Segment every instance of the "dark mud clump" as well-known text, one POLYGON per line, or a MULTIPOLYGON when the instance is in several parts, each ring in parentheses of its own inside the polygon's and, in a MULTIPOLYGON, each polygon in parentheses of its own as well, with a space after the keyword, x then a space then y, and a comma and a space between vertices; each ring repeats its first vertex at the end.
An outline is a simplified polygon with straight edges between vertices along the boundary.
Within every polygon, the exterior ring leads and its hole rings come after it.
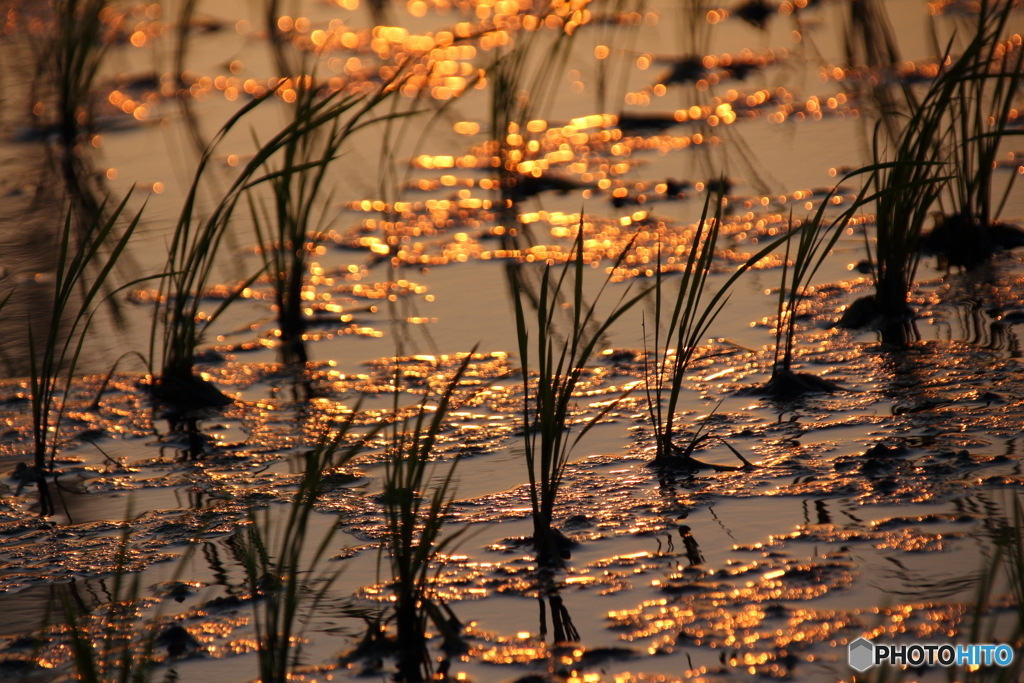
POLYGON ((762 396, 777 400, 790 401, 811 394, 833 393, 846 390, 841 385, 813 374, 795 372, 785 369, 779 369, 774 372, 770 380, 763 385, 741 390, 736 394, 743 396, 762 396))

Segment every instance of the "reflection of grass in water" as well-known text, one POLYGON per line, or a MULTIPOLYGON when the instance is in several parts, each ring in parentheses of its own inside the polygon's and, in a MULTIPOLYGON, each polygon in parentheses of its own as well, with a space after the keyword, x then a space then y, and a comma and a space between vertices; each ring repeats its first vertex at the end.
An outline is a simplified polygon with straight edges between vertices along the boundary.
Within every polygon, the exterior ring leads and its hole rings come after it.
MULTIPOLYGON (((146 618, 143 613, 151 602, 141 597, 140 583, 143 577, 142 571, 133 568, 132 556, 137 549, 133 547, 131 522, 125 521, 114 558, 112 583, 102 591, 109 602, 89 611, 74 581, 54 588, 53 592, 59 594, 65 628, 59 628, 56 632, 66 634, 71 665, 75 679, 91 683, 132 683, 148 681, 154 667, 167 659, 157 654, 157 647, 167 645, 167 656, 172 658, 193 653, 200 643, 177 620, 161 618, 159 606, 154 614, 146 618)), ((167 586, 184 586, 178 581, 182 571, 187 567, 196 545, 191 544, 178 560, 178 566, 167 586)), ((171 667, 163 679, 166 683, 178 680, 176 671, 171 667)), ((130 506, 125 518, 129 520, 132 516, 130 506)), ((58 641, 56 647, 63 649, 58 641)))
MULTIPOLYGON (((443 636, 446 649, 456 648, 459 641, 456 625, 445 617, 437 600, 432 594, 430 568, 440 554, 461 536, 462 530, 442 538, 441 530, 454 498, 454 473, 458 460, 454 461, 443 480, 428 493, 432 469, 428 469, 434 446, 456 390, 476 351, 473 347, 433 406, 428 404, 429 392, 423 398, 410 421, 394 421, 382 495, 386 540, 382 550, 386 547, 390 560, 395 600, 393 615, 397 632, 398 658, 398 679, 410 683, 429 679, 432 672, 432 665, 424 637, 429 619, 443 636)), ((396 391, 394 409, 397 418, 398 408, 396 391)))
POLYGON ((56 127, 61 144, 60 157, 61 172, 76 210, 81 211, 85 222, 98 212, 98 203, 87 186, 89 173, 78 150, 81 135, 91 123, 92 91, 96 76, 107 50, 101 13, 107 7, 107 0, 58 0, 53 7, 55 23, 52 44, 44 51, 42 59, 50 73, 56 93, 56 127))
MULTIPOLYGON (((95 221, 104 222, 107 217, 103 215, 106 205, 101 177, 92 166, 83 143, 90 133, 93 122, 94 84, 108 49, 110 30, 101 18, 108 9, 108 0, 57 0, 53 5, 53 35, 41 49, 39 74, 47 74, 55 96, 54 128, 60 143, 56 152, 59 174, 73 214, 75 229, 85 234, 95 221)), ((123 325, 123 313, 119 300, 107 296, 108 307, 116 324, 123 325)), ((112 291, 112 282, 103 284, 103 293, 108 296, 112 291)), ((117 241, 118 228, 107 233, 110 240, 117 241)), ((121 268, 130 261, 130 256, 121 253, 121 268)), ((103 244, 100 249, 108 255, 113 246, 103 244)))
POLYGON ((132 574, 129 581, 128 564, 130 526, 125 524, 117 554, 109 605, 104 607, 104 621, 98 645, 93 635, 77 614, 79 608, 73 599, 77 597, 71 587, 64 586, 61 592, 61 605, 68 633, 72 665, 77 679, 89 683, 124 683, 147 680, 154 663, 158 626, 153 622, 143 626, 135 603, 139 597, 140 573, 132 574))
POLYGON ((534 542, 539 564, 551 566, 560 565, 562 554, 552 523, 559 487, 573 447, 617 402, 612 401, 590 419, 573 440, 569 438, 574 391, 597 344, 620 317, 647 294, 648 290, 631 296, 628 287, 603 321, 597 319, 595 311, 596 304, 615 271, 624 260, 632 247, 632 241, 620 253, 593 304, 586 304, 583 297, 584 257, 584 223, 581 215, 571 259, 566 260, 559 273, 554 266, 543 265, 535 311, 536 319, 528 321, 526 316, 528 295, 523 289, 521 270, 511 270, 516 319, 517 337, 522 369, 524 394, 523 413, 524 443, 534 527, 534 542), (557 324, 563 296, 571 297, 571 328, 559 331, 557 324), (536 381, 531 383, 531 367, 536 367, 536 381))
MULTIPOLYGON (((1024 508, 1019 497, 1013 495, 1011 514, 990 531, 993 543, 992 554, 978 575, 974 602, 965 616, 969 621, 966 628, 957 634, 960 644, 1007 644, 1014 649, 1014 658, 1010 666, 951 667, 945 670, 948 680, 963 683, 1018 683, 1024 673, 1024 660, 1021 656, 1021 650, 1024 645, 1024 508), (1000 595, 994 591, 1004 585, 1009 591, 1008 595, 1000 595), (1012 620, 1008 630, 1006 620, 1001 616, 1007 616, 1012 620), (1009 609, 1003 606, 1008 601, 1009 609)), ((859 675, 853 680, 867 683, 895 683, 907 680, 908 668, 895 668, 887 664, 877 668, 869 669, 863 677, 859 675)))

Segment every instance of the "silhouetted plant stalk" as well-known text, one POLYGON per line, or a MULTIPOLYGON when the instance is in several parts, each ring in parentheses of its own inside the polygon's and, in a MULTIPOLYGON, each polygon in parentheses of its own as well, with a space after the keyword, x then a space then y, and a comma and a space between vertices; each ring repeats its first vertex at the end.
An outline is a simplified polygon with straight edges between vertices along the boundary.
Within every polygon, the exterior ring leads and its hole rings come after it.
MULTIPOLYGON (((310 253, 320 238, 321 228, 311 229, 315 211, 322 201, 325 205, 318 219, 323 222, 330 198, 322 199, 320 191, 330 162, 335 158, 347 132, 336 119, 328 130, 290 139, 281 151, 280 170, 270 182, 273 204, 271 210, 253 211, 253 220, 267 272, 271 280, 275 298, 281 357, 284 363, 304 365, 308 359, 304 336, 307 326, 304 310, 309 304, 302 298, 310 253), (261 223, 266 223, 268 230, 261 229, 261 223)), ((296 99, 292 106, 296 122, 307 117, 311 108, 317 106, 318 94, 311 77, 297 78, 296 99)), ((268 173, 274 170, 268 162, 268 173)))
POLYGON ((522 270, 511 271, 517 333, 524 388, 523 421, 525 453, 534 526, 534 543, 539 564, 550 567, 560 565, 563 558, 558 537, 552 526, 555 505, 563 474, 573 447, 617 402, 611 401, 582 427, 574 438, 570 438, 571 420, 575 389, 598 343, 615 321, 646 295, 649 290, 631 296, 628 287, 602 322, 596 316, 595 308, 615 269, 619 267, 632 247, 635 236, 622 251, 592 304, 585 304, 583 293, 584 273, 588 266, 584 253, 584 224, 582 214, 571 254, 562 267, 543 265, 534 320, 527 321, 529 297, 521 282, 522 270), (571 329, 560 331, 556 322, 560 317, 562 295, 570 297, 571 329))
MULTIPOLYGON (((304 142, 326 128, 342 139, 380 119, 371 117, 371 112, 399 88, 406 71, 401 67, 392 79, 380 86, 349 93, 343 89, 321 95, 301 108, 291 122, 262 146, 243 168, 226 193, 205 218, 198 218, 197 192, 206 169, 218 145, 242 118, 273 94, 269 93, 246 104, 223 126, 201 158, 172 237, 152 330, 150 356, 154 357, 158 337, 162 337, 162 361, 155 389, 156 397, 171 406, 222 406, 231 402, 222 393, 193 374, 195 349, 201 341, 203 330, 218 318, 263 271, 258 271, 234 290, 210 316, 199 316, 202 297, 213 273, 217 251, 231 222, 238 201, 250 190, 263 184, 298 175, 327 163, 318 158, 308 162, 298 158, 290 165, 284 165, 262 175, 257 174, 279 154, 301 149, 304 142)), ((280 88, 295 87, 306 76, 282 81, 280 88)), ((304 81, 303 87, 315 92, 313 84, 304 81)))
POLYGON ((1021 133, 1007 129, 1017 94, 1024 78, 1024 50, 1017 40, 1002 40, 1013 3, 985 1, 980 4, 974 33, 983 37, 981 48, 972 52, 964 75, 958 80, 949 111, 953 165, 956 179, 951 184, 953 211, 941 220, 949 225, 937 225, 935 229, 961 233, 947 235, 950 261, 972 268, 987 259, 995 249, 993 226, 1009 196, 1017 174, 1011 175, 999 204, 993 208, 993 175, 1000 146, 1006 136, 1021 133))
POLYGON ((877 196, 876 213, 876 245, 873 263, 878 313, 882 321, 883 340, 902 345, 911 337, 911 311, 906 301, 913 286, 920 255, 920 239, 925 222, 948 182, 955 176, 950 174, 950 145, 956 140, 948 118, 966 79, 978 77, 979 55, 990 49, 1003 25, 997 16, 989 15, 988 21, 980 21, 977 30, 960 56, 954 59, 948 45, 940 60, 940 72, 921 100, 905 85, 909 114, 901 127, 894 149, 889 155, 876 127, 874 147, 875 164, 881 170, 872 177, 877 196), (881 165, 883 158, 888 156, 893 163, 881 165))
POLYGON ((645 350, 645 389, 651 423, 654 428, 656 445, 655 462, 662 461, 683 450, 675 446, 675 417, 685 374, 701 340, 714 319, 728 300, 727 292, 735 277, 715 294, 710 302, 701 307, 707 279, 711 274, 722 212, 722 194, 709 191, 693 236, 677 294, 663 336, 662 327, 665 282, 662 270, 662 244, 657 244, 654 296, 654 340, 653 352, 645 350), (709 219, 708 213, 713 196, 716 200, 714 216, 709 219), (662 343, 670 344, 675 342, 674 351, 667 347, 662 351, 662 343))
POLYGON ((466 356, 456 373, 432 405, 430 392, 423 397, 412 418, 398 421, 397 390, 395 394, 395 413, 387 460, 382 498, 386 538, 384 546, 389 558, 395 599, 393 617, 397 633, 398 655, 398 680, 410 683, 431 679, 433 667, 424 636, 429 621, 442 634, 445 648, 449 655, 460 646, 457 621, 435 596, 431 571, 439 556, 463 534, 465 529, 442 536, 442 529, 454 499, 454 474, 458 462, 456 458, 441 482, 431 487, 430 482, 436 463, 432 462, 432 452, 456 391, 475 353, 475 347, 466 356))
POLYGON ((791 213, 789 221, 790 230, 785 237, 786 247, 782 268, 779 292, 772 376, 767 385, 765 393, 786 397, 806 391, 829 391, 836 388, 818 377, 792 373, 793 352, 796 336, 795 323, 800 302, 810 293, 811 281, 853 218, 866 204, 879 199, 878 195, 866 196, 878 172, 892 167, 890 163, 864 167, 847 174, 825 196, 814 214, 796 227, 791 213), (839 187, 849 179, 861 174, 871 174, 855 198, 843 211, 832 219, 825 216, 839 187))
MULTIPOLYGON (((77 231, 73 229, 72 211, 68 213, 57 249, 54 271, 53 298, 45 334, 38 349, 30 324, 29 332, 30 385, 34 463, 30 479, 34 477, 40 493, 41 515, 46 516, 55 512, 45 477, 47 472, 53 470, 55 456, 61 443, 61 426, 72 383, 92 319, 103 300, 108 278, 125 249, 141 215, 141 211, 130 221, 114 244, 109 244, 111 234, 129 199, 130 193, 104 220, 100 218, 103 212, 98 212, 90 223, 77 231)), ((143 280, 136 280, 111 291, 108 297, 143 280)))
POLYGON ((107 44, 102 17, 108 0, 57 0, 53 4, 53 14, 56 24, 53 44, 44 52, 43 59, 49 62, 56 91, 57 126, 60 142, 60 170, 79 219, 88 224, 99 209, 99 203, 84 184, 89 176, 80 155, 79 145, 92 120, 92 89, 99 68, 106 53, 107 44))
MULTIPOLYGON (((644 383, 650 419, 655 435, 656 447, 655 464, 668 463, 674 455, 688 459, 699 441, 707 438, 698 431, 684 449, 676 445, 677 430, 676 415, 687 371, 702 341, 729 298, 729 290, 742 274, 777 248, 785 238, 776 239, 738 267, 721 287, 707 298, 708 280, 713 271, 713 261, 725 202, 723 192, 725 183, 723 178, 718 193, 709 192, 696 227, 675 299, 668 302, 671 307, 667 322, 663 321, 666 304, 661 245, 657 245, 654 293, 654 349, 645 353, 644 383), (712 201, 715 205, 714 217, 708 217, 712 201)), ((733 450, 745 466, 750 464, 737 452, 733 450)))
POLYGON ((325 571, 319 566, 331 546, 340 518, 333 523, 311 552, 307 546, 312 514, 321 494, 321 488, 325 475, 349 462, 365 448, 367 440, 372 438, 384 424, 380 423, 357 438, 351 435, 358 406, 334 432, 322 436, 314 448, 304 453, 305 467, 283 525, 274 521, 273 510, 268 506, 260 516, 253 508, 249 512, 249 524, 238 535, 241 558, 249 588, 252 594, 260 679, 264 683, 287 683, 300 655, 301 630, 298 623, 299 613, 314 614, 341 571, 325 571))

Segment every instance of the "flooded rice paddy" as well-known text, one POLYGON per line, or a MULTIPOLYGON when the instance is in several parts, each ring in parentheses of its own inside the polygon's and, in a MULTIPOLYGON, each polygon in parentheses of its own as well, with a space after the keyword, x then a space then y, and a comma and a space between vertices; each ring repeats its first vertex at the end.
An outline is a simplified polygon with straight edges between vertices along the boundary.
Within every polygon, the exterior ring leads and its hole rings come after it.
MULTIPOLYGON (((434 676, 444 680, 596 682, 889 680, 848 667, 846 645, 859 637, 898 642, 966 642, 972 632, 1000 642, 1017 637, 1018 601, 1002 574, 982 593, 994 559, 1019 527, 1024 373, 1018 330, 1024 322, 1024 252, 1007 248, 976 269, 962 270, 923 256, 909 301, 914 313, 905 345, 836 325, 855 300, 874 291, 866 244, 875 244, 871 204, 851 216, 798 305, 793 369, 839 385, 832 393, 764 396, 774 363, 780 283, 793 264, 782 247, 749 265, 686 370, 678 411, 682 444, 693 435, 700 467, 651 467, 658 445, 649 414, 654 294, 646 296, 603 335, 573 392, 568 427, 581 436, 566 464, 554 512, 565 566, 542 568, 533 546, 532 504, 524 452, 524 393, 511 272, 538 286, 541 269, 571 264, 580 243, 581 294, 599 313, 661 281, 671 297, 686 271, 704 201, 721 191, 723 208, 708 291, 820 207, 830 217, 857 203, 865 177, 844 175, 870 162, 883 87, 923 88, 940 73, 939 45, 970 25, 980 8, 971 3, 898 0, 872 5, 874 20, 859 19, 850 2, 647 3, 411 0, 407 3, 320 2, 113 4, 101 9, 103 56, 89 91, 88 124, 74 146, 76 185, 64 173, 55 95, 33 68, 56 31, 54 8, 44 3, 6 3, 4 93, 16 105, 3 115, 6 214, 0 221, 4 338, 0 349, 0 680, 57 681, 82 675, 75 636, 136 645, 135 659, 152 658, 154 680, 247 682, 260 679, 257 609, 272 591, 246 574, 246 528, 263 523, 277 544, 316 440, 350 420, 342 445, 362 444, 359 455, 321 478, 301 557, 304 567, 333 528, 292 634, 293 681, 393 678, 397 651, 388 609, 395 600, 384 518, 392 416, 414 417, 458 379, 434 443, 425 488, 452 476, 454 495, 440 538, 453 540, 430 562, 430 595, 460 632, 456 648, 432 620, 425 629, 434 676), (218 245, 215 273, 196 294, 201 325, 229 301, 196 348, 194 370, 233 400, 225 407, 163 405, 150 394, 160 362, 149 343, 153 317, 175 297, 151 279, 114 294, 120 309, 100 305, 54 435, 52 513, 43 517, 33 473, 32 345, 45 328, 67 195, 110 192, 144 213, 114 276, 120 285, 161 272, 200 154, 241 105, 262 101, 213 147, 195 202, 207 216, 261 147, 288 123, 305 79, 330 93, 396 91, 333 155, 302 248, 301 341, 309 362, 284 362, 277 282, 262 260, 275 243, 252 228, 275 204, 264 183, 239 203, 218 245), (880 64, 871 54, 884 37, 850 37, 887 12, 899 58, 880 64), (755 466, 737 468, 735 450, 755 466)), ((1009 136, 991 173, 1005 222, 1024 219, 1024 190, 1009 184, 1024 168, 1009 136)), ((1021 15, 1011 11, 1001 50, 1021 51, 1021 15)), ((943 669, 906 670, 903 680, 947 680, 943 669)), ((1006 127, 1018 133, 1024 120, 1013 107, 1006 127)), ((555 308, 571 323, 570 297, 555 308)))

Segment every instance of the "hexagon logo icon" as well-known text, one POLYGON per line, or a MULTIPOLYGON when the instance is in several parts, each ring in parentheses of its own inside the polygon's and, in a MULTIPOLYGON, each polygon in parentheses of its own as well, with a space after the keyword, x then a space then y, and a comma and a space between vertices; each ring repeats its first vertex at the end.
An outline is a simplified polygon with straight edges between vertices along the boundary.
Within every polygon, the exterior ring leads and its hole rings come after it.
POLYGON ((862 637, 849 644, 848 651, 848 656, 849 666, 857 671, 862 672, 874 665, 874 646, 872 642, 862 637))

